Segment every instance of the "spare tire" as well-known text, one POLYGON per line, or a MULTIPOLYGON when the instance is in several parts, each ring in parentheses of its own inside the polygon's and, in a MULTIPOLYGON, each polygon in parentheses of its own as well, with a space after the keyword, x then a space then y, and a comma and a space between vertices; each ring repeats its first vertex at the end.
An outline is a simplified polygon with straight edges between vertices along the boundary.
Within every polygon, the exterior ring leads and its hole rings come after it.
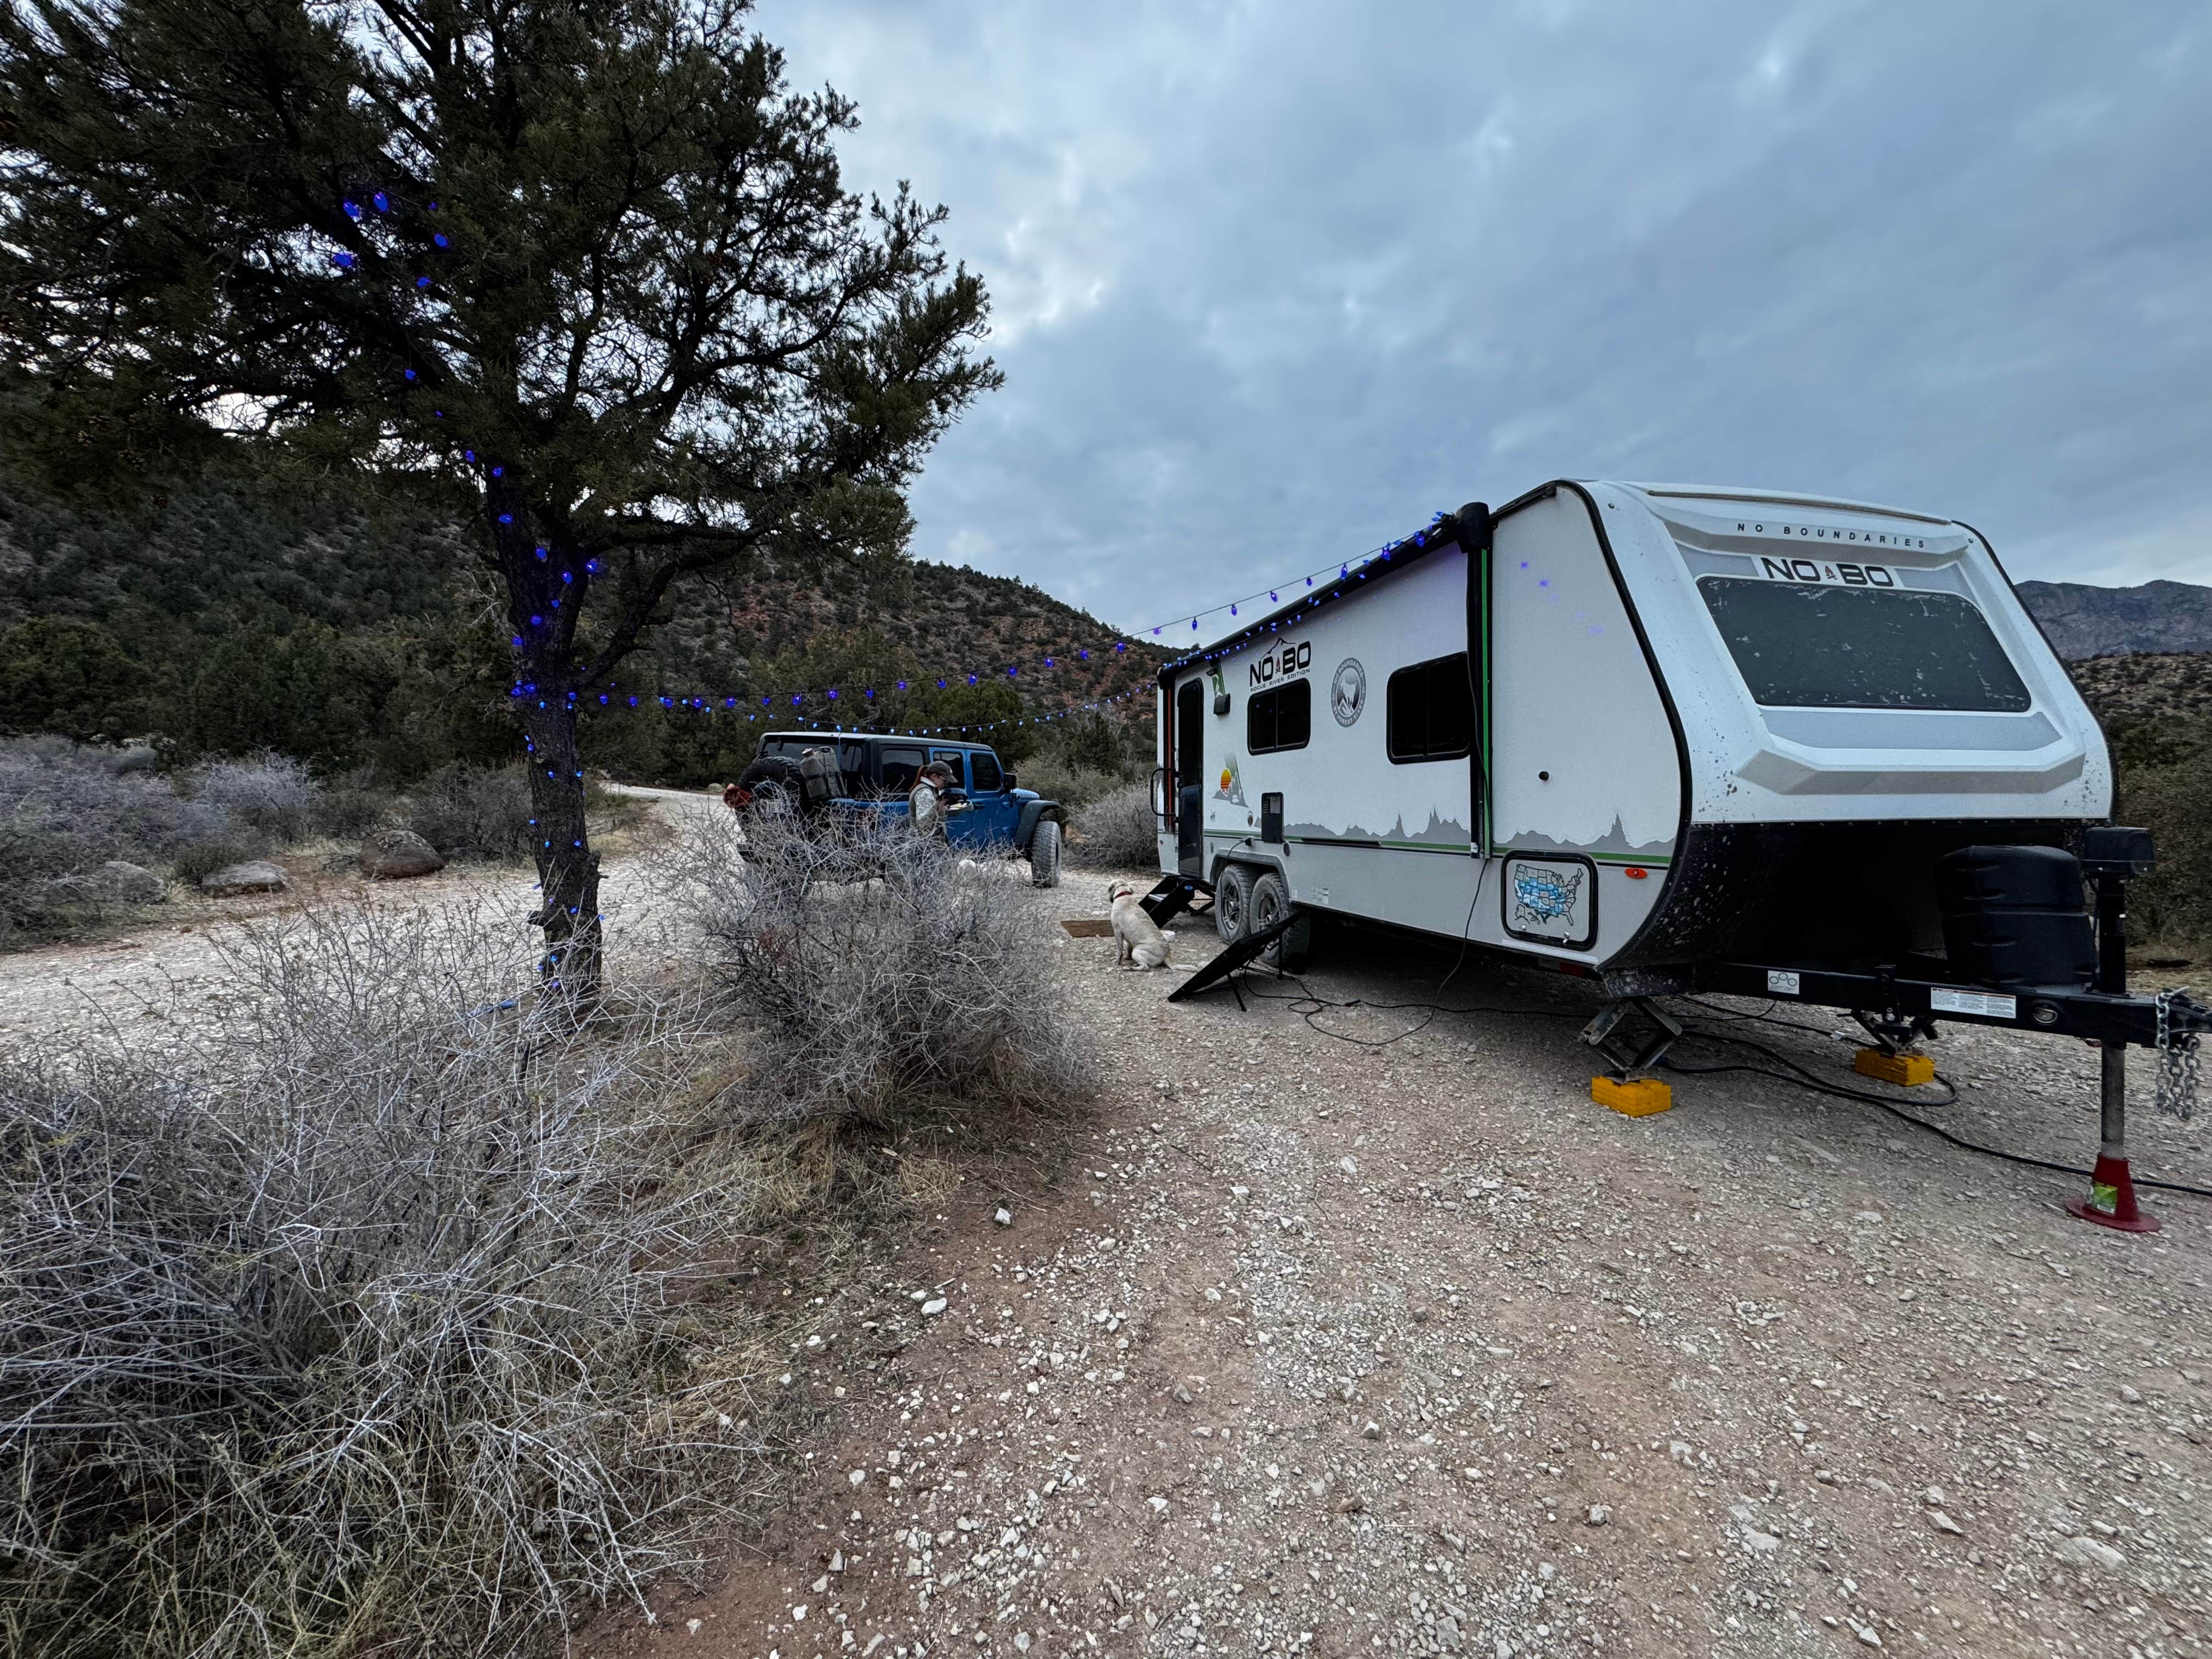
POLYGON ((794 805, 801 799, 798 762, 781 756, 759 757, 744 769, 735 784, 725 791, 724 800, 734 810, 742 811, 763 799, 781 796, 794 805))

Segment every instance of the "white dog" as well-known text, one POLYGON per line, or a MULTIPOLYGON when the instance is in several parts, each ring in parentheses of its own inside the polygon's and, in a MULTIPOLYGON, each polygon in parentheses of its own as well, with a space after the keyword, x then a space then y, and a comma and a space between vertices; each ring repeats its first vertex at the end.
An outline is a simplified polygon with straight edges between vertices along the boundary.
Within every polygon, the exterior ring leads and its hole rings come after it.
POLYGON ((1170 964, 1171 936, 1163 932, 1140 906, 1144 890, 1132 883, 1110 884, 1108 891, 1112 924, 1117 941, 1117 963, 1133 963, 1135 969, 1146 970, 1170 964))

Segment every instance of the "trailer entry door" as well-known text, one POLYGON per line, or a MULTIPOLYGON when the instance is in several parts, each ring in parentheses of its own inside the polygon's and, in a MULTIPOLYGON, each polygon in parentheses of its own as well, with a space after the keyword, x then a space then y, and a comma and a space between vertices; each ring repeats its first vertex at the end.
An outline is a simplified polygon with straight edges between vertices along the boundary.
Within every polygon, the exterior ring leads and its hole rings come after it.
POLYGON ((1761 579, 1706 576, 1697 584, 1753 698, 1759 705, 2021 713, 2031 708, 2030 694, 1978 609, 1962 595, 1930 590, 1791 583, 1761 579))
POLYGON ((1175 712, 1175 800, 1179 869, 1186 876, 1203 875, 1203 683, 1195 678, 1177 688, 1175 712))

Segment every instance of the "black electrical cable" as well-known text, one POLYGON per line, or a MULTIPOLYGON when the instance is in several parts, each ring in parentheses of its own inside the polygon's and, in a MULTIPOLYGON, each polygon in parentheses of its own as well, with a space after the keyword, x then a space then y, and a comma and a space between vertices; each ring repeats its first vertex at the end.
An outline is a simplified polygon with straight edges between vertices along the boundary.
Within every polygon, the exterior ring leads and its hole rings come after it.
POLYGON ((1477 1005, 1457 1007, 1425 1001, 1378 1002, 1363 999, 1336 1000, 1313 994, 1297 975, 1279 975, 1285 981, 1298 985, 1301 995, 1287 996, 1266 992, 1247 979, 1246 992, 1259 1000, 1284 1001, 1316 1032, 1335 1040, 1370 1049, 1386 1047, 1425 1029, 1437 1016, 1482 1013, 1577 1020, 1586 1017, 1574 1012, 1477 1005), (1416 1024, 1383 1039, 1366 1039, 1334 1031, 1316 1023, 1319 1017, 1329 1012, 1360 1009, 1382 1012, 1422 1010, 1425 1015, 1416 1024))
MULTIPOLYGON (((1897 1103, 1881 1096, 1825 1080, 1799 1064, 1759 1044, 1721 1032, 1705 1031, 1691 1028, 1685 1036, 1749 1048, 1790 1068, 1787 1073, 1754 1066, 1686 1066, 1668 1058, 1659 1062, 1662 1068, 1691 1076, 1738 1073, 1765 1077, 1828 1095, 1874 1106, 1962 1150, 2029 1167, 2092 1179, 2093 1170, 1973 1143, 1900 1109, 1897 1103)), ((2133 1185, 2212 1199, 2212 1188, 2142 1176, 2132 1176, 2133 1185)), ((1958 1099, 1956 1085, 1938 1073, 1936 1079, 1949 1092, 1946 1098, 1929 1104, 1948 1105, 1958 1099)), ((1798 1030, 1816 1030, 1778 1020, 1771 1023, 1798 1030)))

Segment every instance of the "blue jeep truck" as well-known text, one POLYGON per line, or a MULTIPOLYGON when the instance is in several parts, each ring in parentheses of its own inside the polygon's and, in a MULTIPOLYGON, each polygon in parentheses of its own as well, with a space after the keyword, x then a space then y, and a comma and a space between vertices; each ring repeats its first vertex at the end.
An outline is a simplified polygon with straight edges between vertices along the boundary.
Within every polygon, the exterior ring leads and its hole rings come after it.
POLYGON ((1066 814, 1061 805, 1017 787, 1016 776, 988 745, 890 735, 800 731, 765 734, 748 780, 766 769, 762 762, 797 763, 809 749, 833 755, 843 783, 830 810, 885 819, 907 816, 908 793, 922 767, 933 761, 945 766, 966 806, 948 815, 947 836, 952 845, 979 856, 1016 854, 1029 860, 1035 886, 1058 886, 1066 814))

